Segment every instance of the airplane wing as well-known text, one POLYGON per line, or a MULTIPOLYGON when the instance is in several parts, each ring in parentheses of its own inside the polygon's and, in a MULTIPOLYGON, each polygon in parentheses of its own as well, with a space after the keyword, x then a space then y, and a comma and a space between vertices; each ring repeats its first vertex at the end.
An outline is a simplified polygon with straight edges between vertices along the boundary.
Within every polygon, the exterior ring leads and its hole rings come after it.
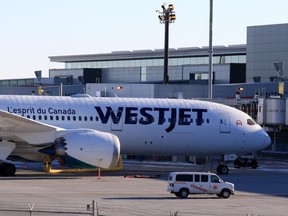
POLYGON ((0 146, 0 159, 6 159, 15 148, 17 144, 24 143, 32 145, 41 145, 49 143, 53 143, 55 140, 56 131, 63 130, 60 128, 45 124, 32 120, 23 117, 1 110, 0 111, 0 141, 1 139, 0 146))

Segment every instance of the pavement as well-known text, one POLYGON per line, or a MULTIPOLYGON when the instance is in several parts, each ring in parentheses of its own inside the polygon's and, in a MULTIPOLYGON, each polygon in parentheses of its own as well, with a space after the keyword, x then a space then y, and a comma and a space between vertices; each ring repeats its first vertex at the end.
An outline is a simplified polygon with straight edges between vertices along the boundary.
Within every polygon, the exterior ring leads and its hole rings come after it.
MULTIPOLYGON (((170 171, 210 171, 211 165, 201 166, 193 164, 154 162, 124 161, 124 170, 116 172, 102 172, 100 179, 97 172, 91 173, 48 174, 43 172, 41 164, 27 164, 26 171, 20 163, 15 177, 0 177, 0 215, 30 215, 56 215, 91 215, 93 205, 91 201, 95 201, 95 208, 94 215, 158 215, 185 215, 213 215, 274 216, 287 215, 288 209, 288 162, 271 159, 264 159, 259 161, 260 168, 256 169, 245 168, 235 169, 229 164, 230 171, 228 175, 221 175, 222 179, 235 184, 235 195, 231 195, 229 199, 221 199, 214 195, 189 195, 187 199, 176 198, 176 196, 167 192, 167 178, 170 171)), ((214 164, 211 169, 215 170, 214 164)))

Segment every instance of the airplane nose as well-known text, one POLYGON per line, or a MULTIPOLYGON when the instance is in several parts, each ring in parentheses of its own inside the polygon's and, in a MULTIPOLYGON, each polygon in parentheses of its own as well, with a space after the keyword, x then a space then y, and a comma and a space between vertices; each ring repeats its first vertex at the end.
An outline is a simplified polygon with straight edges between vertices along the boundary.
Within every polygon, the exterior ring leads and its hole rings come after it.
POLYGON ((268 147, 271 143, 271 139, 269 135, 263 130, 261 134, 262 138, 262 149, 264 149, 268 147))

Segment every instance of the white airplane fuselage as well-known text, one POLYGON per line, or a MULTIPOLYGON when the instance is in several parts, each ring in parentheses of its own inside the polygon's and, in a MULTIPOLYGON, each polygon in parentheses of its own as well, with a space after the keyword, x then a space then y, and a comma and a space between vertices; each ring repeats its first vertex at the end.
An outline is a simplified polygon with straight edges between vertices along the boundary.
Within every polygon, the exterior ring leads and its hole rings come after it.
MULTIPOLYGON (((119 138, 122 154, 149 155, 199 155, 216 154, 245 153, 263 149, 270 144, 270 139, 266 132, 246 114, 234 108, 216 103, 194 100, 170 99, 151 99, 117 98, 75 97, 33 96, 0 96, 0 109, 12 114, 20 115, 28 119, 63 128, 64 129, 75 129, 86 128, 113 134, 119 138)), ((16 149, 13 154, 21 154, 21 151, 16 149)))

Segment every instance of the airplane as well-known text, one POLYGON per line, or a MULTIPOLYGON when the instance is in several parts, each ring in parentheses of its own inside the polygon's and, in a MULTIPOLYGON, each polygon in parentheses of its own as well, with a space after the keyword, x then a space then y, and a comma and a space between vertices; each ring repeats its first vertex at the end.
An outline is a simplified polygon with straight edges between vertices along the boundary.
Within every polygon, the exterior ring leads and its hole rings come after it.
POLYGON ((263 149, 270 145, 271 140, 267 133, 247 114, 235 108, 217 103, 188 99, 125 98, 92 97, 88 95, 68 96, 29 96, 1 95, 0 100, 0 173, 5 176, 14 176, 17 168, 6 160, 31 161, 62 160, 65 165, 77 167, 96 167, 107 168, 115 166, 121 154, 134 155, 191 155, 238 154, 256 151, 263 149))

